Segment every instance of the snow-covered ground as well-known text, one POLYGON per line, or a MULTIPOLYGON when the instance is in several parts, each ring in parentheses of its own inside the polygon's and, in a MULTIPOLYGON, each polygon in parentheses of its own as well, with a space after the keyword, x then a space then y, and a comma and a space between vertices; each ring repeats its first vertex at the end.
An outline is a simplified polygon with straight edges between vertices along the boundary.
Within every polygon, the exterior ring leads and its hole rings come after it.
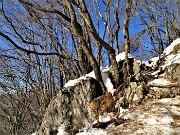
MULTIPOLYGON (((120 134, 122 133, 130 135, 138 134, 159 135, 157 134, 167 135, 176 134, 180 133, 180 121, 179 117, 180 113, 180 106, 179 108, 180 102, 180 96, 176 96, 178 97, 172 98, 156 99, 152 101, 143 104, 135 108, 131 108, 130 110, 125 110, 121 108, 122 109, 120 115, 119 113, 119 118, 123 119, 126 121, 125 122, 118 126, 114 126, 112 125, 108 126, 108 129, 106 129, 92 128, 91 126, 84 128, 84 131, 76 134, 77 135, 110 135, 114 133, 118 133, 120 134)), ((99 117, 99 118, 101 122, 107 122, 111 119, 108 115, 107 113, 106 113, 99 117)), ((56 135, 70 135, 66 132, 64 132, 62 127, 60 127, 58 131, 60 132, 56 135)))
POLYGON ((91 128, 86 130, 83 132, 75 134, 77 135, 109 135, 106 133, 108 132, 104 130, 99 128, 91 128))
POLYGON ((122 133, 130 135, 140 134, 157 135, 159 134, 164 135, 169 135, 176 134, 180 133, 180 121, 179 117, 180 113, 180 106, 179 108, 180 102, 180 96, 176 96, 178 97, 172 98, 156 99, 152 101, 147 102, 135 108, 132 108, 121 117, 128 121, 112 129, 109 129, 108 133, 110 134, 116 131, 116 133, 122 133))

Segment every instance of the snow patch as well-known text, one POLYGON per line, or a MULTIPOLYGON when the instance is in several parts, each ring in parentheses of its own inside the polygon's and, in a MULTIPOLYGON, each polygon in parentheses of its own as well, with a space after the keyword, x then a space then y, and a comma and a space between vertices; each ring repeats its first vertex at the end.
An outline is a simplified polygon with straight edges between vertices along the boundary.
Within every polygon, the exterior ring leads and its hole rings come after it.
POLYGON ((156 79, 154 80, 149 82, 148 84, 150 85, 154 84, 155 86, 157 84, 166 86, 165 85, 171 84, 171 82, 166 79, 162 78, 158 78, 160 79, 156 79))
MULTIPOLYGON (((160 56, 163 57, 164 55, 168 55, 165 60, 165 63, 162 67, 163 69, 168 66, 175 63, 180 63, 180 54, 173 54, 169 55, 172 51, 174 47, 175 46, 179 44, 180 44, 180 38, 178 38, 175 40, 164 50, 162 55, 160 56)), ((148 61, 142 62, 147 66, 152 67, 156 65, 156 64, 159 59, 159 57, 154 57, 152 58, 148 61)))
MULTIPOLYGON (((125 59, 125 52, 121 52, 123 53, 119 53, 116 57, 116 61, 119 62, 125 59)), ((130 54, 128 54, 128 58, 133 58, 135 57, 130 54)))
POLYGON ((93 71, 85 75, 85 78, 90 77, 94 78, 95 79, 96 79, 95 74, 95 72, 93 71))
POLYGON ((107 132, 105 130, 101 129, 93 128, 89 128, 91 129, 87 129, 83 132, 75 134, 77 135, 107 135, 107 132))
POLYGON ((123 109, 121 106, 120 109, 120 111, 119 114, 120 112, 119 117, 120 119, 123 115, 123 113, 129 111, 128 109, 123 109))
POLYGON ((160 123, 165 124, 172 124, 170 123, 174 122, 173 118, 169 116, 165 116, 160 119, 160 123))
POLYGON ((165 98, 160 100, 159 101, 159 102, 165 104, 170 103, 171 99, 169 98, 165 98))
POLYGON ((143 62, 146 66, 150 67, 154 67, 159 59, 159 57, 154 57, 152 58, 148 61, 143 62))
POLYGON ((178 38, 172 42, 164 51, 163 53, 166 55, 167 55, 172 52, 172 51, 175 45, 176 46, 178 44, 180 44, 180 38, 178 38))
POLYGON ((172 117, 168 116, 161 117, 153 116, 152 117, 145 119, 145 123, 146 122, 151 125, 166 125, 167 123, 167 125, 172 123, 174 121, 172 117))
POLYGON ((112 93, 113 96, 115 91, 115 90, 113 85, 109 77, 109 74, 107 73, 109 69, 106 69, 102 68, 101 71, 102 78, 104 83, 106 87, 108 92, 112 93))
MULTIPOLYGON (((104 68, 102 67, 100 68, 103 81, 106 87, 108 92, 112 93, 113 96, 115 91, 115 90, 113 85, 109 77, 108 71, 110 70, 108 68, 104 68)), ((95 79, 96 79, 94 71, 93 71, 89 73, 84 76, 81 76, 80 78, 72 80, 69 80, 64 86, 64 87, 68 88, 66 87, 74 86, 78 83, 83 80, 86 80, 86 78, 91 77, 95 79)))
POLYGON ((149 118, 144 120, 149 124, 152 125, 158 124, 157 120, 155 119, 157 118, 152 117, 154 118, 149 118))
POLYGON ((99 122, 104 123, 106 123, 110 121, 111 120, 111 116, 106 112, 104 112, 103 115, 99 115, 99 122))
POLYGON ((180 96, 178 96, 174 98, 176 99, 172 100, 171 98, 166 98, 158 100, 159 103, 167 104, 174 105, 179 105, 180 103, 180 96))
POLYGON ((163 68, 161 69, 164 69, 168 66, 176 63, 180 63, 180 53, 176 54, 172 54, 167 56, 165 60, 166 60, 164 64, 165 65, 160 66, 163 68))
POLYGON ((78 83, 82 80, 83 80, 87 79, 83 76, 77 79, 71 80, 70 80, 63 86, 66 87, 66 88, 72 86, 76 85, 78 83))
POLYGON ((36 135, 36 131, 35 133, 31 134, 32 135, 36 135))
POLYGON ((58 131, 57 135, 70 135, 70 134, 64 131, 64 127, 65 126, 61 125, 58 130, 58 131))

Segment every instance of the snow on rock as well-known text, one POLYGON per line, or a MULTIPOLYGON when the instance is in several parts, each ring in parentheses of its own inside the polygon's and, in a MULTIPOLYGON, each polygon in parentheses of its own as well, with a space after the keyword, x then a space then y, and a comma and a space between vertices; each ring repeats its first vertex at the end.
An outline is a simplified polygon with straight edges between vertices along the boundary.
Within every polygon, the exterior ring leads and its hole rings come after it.
POLYGON ((64 127, 65 126, 61 125, 58 130, 58 131, 57 135, 70 135, 70 134, 64 131, 64 127))
POLYGON ((161 85, 165 86, 171 84, 171 82, 166 79, 162 78, 160 78, 158 79, 153 80, 149 82, 148 81, 148 85, 160 85, 163 86, 161 85))
POLYGON ((94 128, 88 128, 90 129, 85 129, 84 132, 78 133, 75 135, 108 135, 106 131, 102 129, 94 128))
POLYGON ((79 78, 78 79, 70 80, 63 86, 66 87, 66 88, 72 86, 74 86, 82 80, 83 80, 87 79, 83 76, 79 78))
POLYGON ((113 96, 115 91, 115 90, 113 85, 109 77, 108 70, 109 69, 103 68, 102 67, 101 72, 102 78, 104 83, 106 87, 108 92, 112 93, 113 96))
POLYGON ((152 58, 148 61, 143 62, 146 66, 150 67, 154 67, 159 59, 159 57, 154 57, 152 58))
POLYGON ((145 118, 145 122, 146 122, 150 125, 163 124, 172 124, 170 123, 174 122, 173 118, 169 116, 165 116, 167 115, 161 117, 157 116, 150 117, 146 119, 145 118))
POLYGON ((112 119, 110 115, 106 112, 105 112, 101 115, 99 115, 99 122, 103 123, 107 123, 108 122, 112 119))
POLYGON ((128 109, 123 109, 125 108, 120 107, 120 111, 119 114, 120 112, 119 117, 120 119, 123 115, 123 113, 128 111, 128 109))
MULTIPOLYGON (((162 55, 160 56, 163 57, 165 56, 163 55, 167 56, 165 59, 165 64, 163 65, 162 66, 163 69, 168 66, 175 63, 180 63, 180 53, 178 54, 173 54, 169 55, 173 50, 173 49, 176 45, 180 44, 180 38, 178 38, 175 40, 164 50, 162 55)), ((159 57, 154 57, 149 60, 150 61, 142 62, 147 66, 152 67, 156 65, 156 64, 159 59, 159 57)))
MULTIPOLYGON (((120 54, 116 56, 116 60, 117 62, 121 61, 125 59, 125 52, 121 52, 123 53, 118 53, 120 54)), ((128 58, 133 58, 135 57, 130 54, 128 54, 128 58)))
POLYGON ((173 49, 176 45, 180 44, 180 38, 178 38, 172 42, 164 51, 163 54, 167 56, 166 58, 165 56, 165 63, 161 66, 163 70, 164 69, 168 66, 175 63, 180 63, 180 53, 174 54, 170 54, 173 50, 173 49))
POLYGON ((94 78, 95 79, 96 79, 94 71, 91 72, 85 75, 85 78, 90 77, 94 78))
POLYGON ((172 51, 175 45, 176 46, 178 44, 180 44, 180 38, 178 38, 172 42, 164 51, 163 53, 166 55, 170 54, 172 51))
MULTIPOLYGON (((115 91, 115 90, 113 85, 109 77, 109 72, 108 74, 109 69, 108 68, 104 68, 102 67, 100 68, 103 81, 106 87, 108 92, 112 93, 113 96, 115 91)), ((81 76, 80 78, 72 80, 70 80, 63 86, 67 88, 68 87, 73 86, 80 82, 81 80, 85 80, 87 77, 91 77, 95 79, 96 79, 94 71, 93 71, 89 73, 84 76, 81 76)))
POLYGON ((161 66, 163 70, 164 69, 167 68, 165 67, 172 65, 170 64, 180 63, 180 53, 176 54, 174 54, 168 55, 165 59, 165 63, 161 66))

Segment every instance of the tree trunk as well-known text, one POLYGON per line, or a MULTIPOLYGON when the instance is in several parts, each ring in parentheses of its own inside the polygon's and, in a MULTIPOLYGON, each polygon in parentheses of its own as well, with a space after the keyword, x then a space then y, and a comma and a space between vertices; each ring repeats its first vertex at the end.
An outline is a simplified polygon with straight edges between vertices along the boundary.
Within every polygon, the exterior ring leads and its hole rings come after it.
POLYGON ((128 58, 128 54, 130 51, 129 47, 130 48, 129 29, 128 31, 129 26, 129 22, 131 10, 132 0, 127 0, 126 3, 126 10, 124 22, 124 26, 123 31, 124 35, 125 51, 125 59, 123 67, 124 76, 123 78, 125 86, 126 87, 128 87, 130 79, 129 72, 129 67, 128 62, 129 64, 128 58))
POLYGON ((105 93, 106 88, 103 82, 101 74, 100 68, 95 58, 89 49, 87 44, 84 38, 83 37, 83 32, 82 28, 77 21, 75 13, 73 8, 70 2, 68 1, 70 0, 65 0, 67 6, 69 10, 71 21, 71 25, 74 32, 74 33, 78 39, 80 49, 81 48, 82 48, 85 54, 89 60, 92 67, 94 71, 96 79, 98 80, 101 85, 102 88, 105 93))
POLYGON ((79 1, 82 3, 82 9, 80 11, 82 15, 82 16, 86 22, 89 28, 89 30, 95 40, 97 41, 107 50, 109 57, 113 72, 112 73, 113 79, 115 83, 115 87, 116 89, 119 85, 120 83, 119 79, 120 80, 119 74, 117 60, 116 62, 115 52, 113 48, 114 47, 112 47, 102 39, 101 39, 97 33, 97 32, 93 24, 92 20, 85 4, 84 0, 79 1))

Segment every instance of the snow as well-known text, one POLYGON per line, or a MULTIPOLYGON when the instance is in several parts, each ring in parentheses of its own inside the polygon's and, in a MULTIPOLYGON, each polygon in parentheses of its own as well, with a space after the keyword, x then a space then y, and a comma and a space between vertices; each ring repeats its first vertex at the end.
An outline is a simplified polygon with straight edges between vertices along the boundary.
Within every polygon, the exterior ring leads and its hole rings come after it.
POLYGON ((128 111, 128 109, 123 109, 121 106, 120 108, 120 112, 119 117, 120 119, 123 115, 123 113, 128 111))
POLYGON ((92 77, 92 78, 96 79, 94 71, 91 72, 85 75, 86 79, 88 77, 92 77))
MULTIPOLYGON (((119 62, 125 59, 125 52, 121 52, 123 53, 118 53, 120 54, 116 56, 116 61, 119 62)), ((135 57, 130 54, 128 54, 128 58, 133 58, 135 57)))
POLYGON ((164 69, 168 66, 176 63, 180 63, 180 53, 176 54, 172 54, 167 56, 165 60, 166 60, 164 64, 163 66, 162 64, 162 69, 164 69))
MULTIPOLYGON (((174 47, 175 46, 179 44, 180 44, 180 38, 178 38, 172 42, 163 52, 163 55, 161 56, 162 58, 165 54, 167 57, 165 59, 165 63, 162 67, 163 69, 168 66, 175 63, 180 63, 180 54, 173 54, 169 55, 172 51, 174 47)), ((145 63, 145 65, 151 67, 155 66, 157 62, 159 59, 159 57, 154 57, 152 58, 148 61, 142 63, 145 63)))
POLYGON ((165 104, 170 102, 172 100, 169 98, 165 98, 163 99, 162 99, 158 102, 165 104))
POLYGON ((113 85, 109 77, 109 74, 107 72, 109 71, 105 68, 102 68, 101 71, 102 78, 104 83, 106 87, 108 92, 112 93, 113 96, 115 91, 115 90, 113 85))
POLYGON ((154 57, 152 58, 148 61, 142 62, 147 66, 152 67, 156 65, 156 64, 159 59, 159 57, 154 57))
POLYGON ((35 133, 31 134, 32 135, 36 135, 36 131, 35 133))
POLYGON ((176 134, 180 133, 179 121, 180 109, 179 104, 180 106, 180 96, 176 96, 175 98, 171 98, 157 99, 154 100, 149 102, 146 102, 146 104, 138 106, 137 108, 130 108, 128 112, 123 114, 121 117, 121 119, 129 120, 129 122, 120 124, 117 129, 114 129, 123 133, 132 135, 137 134, 153 134, 155 135, 160 134, 167 135, 176 134))
POLYGON ((83 76, 77 79, 71 80, 70 80, 63 86, 66 87, 66 88, 72 86, 76 85, 78 83, 82 80, 83 80, 87 79, 83 76))
POLYGON ((58 131, 57 135, 70 135, 70 134, 64 131, 64 127, 65 126, 61 125, 58 130, 58 131))
POLYGON ((166 115, 162 117, 157 116, 153 116, 147 119, 145 119, 145 123, 146 122, 151 125, 160 125, 161 124, 165 125, 166 124, 170 124, 174 121, 172 117, 166 115))
POLYGON ((168 66, 175 63, 180 63, 180 53, 176 54, 170 54, 175 46, 179 44, 180 44, 180 38, 178 38, 172 42, 164 51, 163 54, 168 56, 165 58, 165 62, 163 66, 162 64, 162 68, 164 69, 168 66))
POLYGON ((157 84, 165 86, 166 85, 171 84, 171 82, 166 79, 162 78, 158 78, 160 79, 156 79, 154 80, 149 82, 148 84, 150 85, 154 84, 155 86, 157 84))
POLYGON ((111 116, 106 112, 104 112, 103 115, 99 115, 99 122, 104 123, 106 123, 110 121, 111 120, 111 116))
MULTIPOLYGON (((108 68, 104 68, 102 67, 100 68, 103 81, 106 87, 108 92, 112 93, 113 96, 115 91, 115 90, 113 85, 109 77, 109 72, 108 74, 109 70, 108 68)), ((95 79, 96 79, 94 71, 93 71, 89 73, 84 76, 81 76, 80 78, 72 80, 70 80, 63 86, 67 88, 68 87, 76 85, 78 83, 83 80, 86 80, 86 78, 91 77, 95 79)))
POLYGON ((88 129, 87 129, 83 132, 75 134, 77 135, 108 135, 106 131, 102 129, 92 128, 88 129))
POLYGON ((144 120, 149 124, 152 125, 158 124, 157 120, 154 118, 149 118, 147 119, 144 120))
POLYGON ((172 42, 164 51, 163 53, 166 55, 170 54, 174 47, 175 46, 178 44, 180 44, 180 38, 178 38, 172 42))

